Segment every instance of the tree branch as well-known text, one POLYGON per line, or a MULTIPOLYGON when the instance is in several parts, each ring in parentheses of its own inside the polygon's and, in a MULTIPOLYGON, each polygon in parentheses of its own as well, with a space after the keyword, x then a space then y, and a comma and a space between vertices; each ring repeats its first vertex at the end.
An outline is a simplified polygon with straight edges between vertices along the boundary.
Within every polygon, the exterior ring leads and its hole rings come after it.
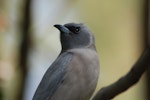
POLYGON ((119 94, 123 92, 132 86, 139 81, 139 80, 143 73, 147 70, 150 63, 150 47, 148 47, 143 53, 137 62, 131 69, 127 74, 114 83, 110 85, 99 90, 98 92, 93 99, 94 100, 110 100, 119 94))

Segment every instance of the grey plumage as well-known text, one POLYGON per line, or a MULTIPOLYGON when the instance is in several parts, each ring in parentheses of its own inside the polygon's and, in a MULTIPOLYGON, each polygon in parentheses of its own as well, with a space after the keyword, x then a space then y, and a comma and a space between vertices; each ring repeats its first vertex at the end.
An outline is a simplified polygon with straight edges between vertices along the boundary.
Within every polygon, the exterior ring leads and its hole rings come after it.
POLYGON ((54 62, 49 68, 46 72, 35 93, 33 100, 89 100, 94 91, 96 87, 99 73, 99 61, 97 51, 96 53, 95 42, 94 37, 92 33, 85 25, 81 24, 69 23, 70 24, 60 25, 54 25, 55 27, 59 29, 61 33, 60 36, 61 43, 62 47, 62 50, 60 54, 54 62))

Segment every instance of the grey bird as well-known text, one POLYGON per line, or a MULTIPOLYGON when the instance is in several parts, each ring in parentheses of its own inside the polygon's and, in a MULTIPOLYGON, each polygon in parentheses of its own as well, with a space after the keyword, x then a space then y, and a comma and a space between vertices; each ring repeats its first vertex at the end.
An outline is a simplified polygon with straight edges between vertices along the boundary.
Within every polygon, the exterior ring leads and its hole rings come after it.
POLYGON ((58 57, 48 69, 45 74, 40 83, 33 97, 33 100, 89 100, 93 93, 96 87, 98 79, 99 73, 99 59, 98 55, 96 51, 94 35, 93 34, 84 24, 69 23, 64 25, 60 25, 58 24, 53 26, 60 30, 60 38, 62 49, 58 57))

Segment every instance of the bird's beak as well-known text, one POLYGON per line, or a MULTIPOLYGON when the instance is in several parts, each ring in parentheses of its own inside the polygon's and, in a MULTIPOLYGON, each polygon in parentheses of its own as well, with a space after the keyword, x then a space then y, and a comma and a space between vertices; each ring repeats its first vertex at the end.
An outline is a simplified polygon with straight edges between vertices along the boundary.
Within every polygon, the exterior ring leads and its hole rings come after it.
POLYGON ((55 27, 59 30, 60 30, 61 33, 69 34, 70 32, 70 30, 68 28, 63 25, 55 24, 54 27, 55 27))

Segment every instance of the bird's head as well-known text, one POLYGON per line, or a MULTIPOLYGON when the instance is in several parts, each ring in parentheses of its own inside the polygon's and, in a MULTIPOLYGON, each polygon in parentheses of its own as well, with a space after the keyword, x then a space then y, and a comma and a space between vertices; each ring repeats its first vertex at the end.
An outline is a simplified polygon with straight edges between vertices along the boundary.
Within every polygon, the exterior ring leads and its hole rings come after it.
POLYGON ((60 30, 60 38, 62 47, 62 51, 65 51, 69 49, 80 48, 84 48, 86 47, 91 48, 89 47, 93 48, 94 47, 95 49, 94 41, 95 43, 94 37, 92 33, 84 24, 68 23, 69 24, 61 25, 57 24, 53 26, 60 30))

